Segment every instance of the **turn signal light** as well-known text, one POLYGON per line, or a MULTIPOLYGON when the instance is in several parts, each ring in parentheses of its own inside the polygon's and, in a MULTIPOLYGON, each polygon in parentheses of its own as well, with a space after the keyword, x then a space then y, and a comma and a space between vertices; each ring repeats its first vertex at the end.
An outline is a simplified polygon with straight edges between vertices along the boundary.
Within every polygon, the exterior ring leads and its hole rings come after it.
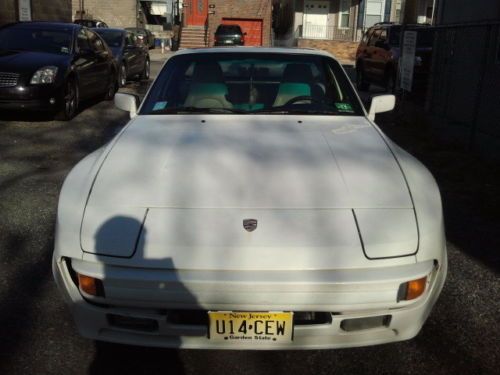
POLYGON ((427 276, 419 279, 414 280, 401 284, 398 293, 398 300, 411 300, 415 299, 419 297, 424 293, 426 286, 427 280, 427 276))
POLYGON ((87 294, 95 296, 99 296, 104 297, 104 290, 103 286, 102 281, 93 277, 80 274, 78 274, 78 281, 80 289, 87 294))

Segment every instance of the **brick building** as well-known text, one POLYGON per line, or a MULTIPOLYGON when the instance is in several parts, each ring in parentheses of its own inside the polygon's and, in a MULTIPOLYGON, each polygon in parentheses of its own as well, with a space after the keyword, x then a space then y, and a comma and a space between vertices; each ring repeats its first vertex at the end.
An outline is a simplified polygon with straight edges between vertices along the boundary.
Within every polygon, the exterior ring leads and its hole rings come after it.
MULTIPOLYGON (((48 21, 71 22, 71 4, 72 0, 31 0, 28 4, 29 6, 28 11, 33 21, 48 21)), ((20 17, 19 0, 0 0, 0 25, 6 24, 6 23, 19 21, 20 17)))
POLYGON ((214 43, 214 34, 218 25, 223 24, 238 24, 246 34, 245 39, 245 44, 255 46, 270 46, 272 43, 272 4, 271 0, 184 0, 183 13, 184 26, 181 37, 181 48, 186 47, 191 47, 212 46, 214 43))
MULTIPOLYGON (((138 8, 138 4, 137 0, 84 0, 83 2, 84 18, 92 18, 99 19, 106 23, 110 27, 115 27, 119 28, 130 27, 135 27, 137 22, 138 8)), ((79 18, 79 14, 82 1, 80 0, 72 0, 72 14, 73 20, 79 18)))

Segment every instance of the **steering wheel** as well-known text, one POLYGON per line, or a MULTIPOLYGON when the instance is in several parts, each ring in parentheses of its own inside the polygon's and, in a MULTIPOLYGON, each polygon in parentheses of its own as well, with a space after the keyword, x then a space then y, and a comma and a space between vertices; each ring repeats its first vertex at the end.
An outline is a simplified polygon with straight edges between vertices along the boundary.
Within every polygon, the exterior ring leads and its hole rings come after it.
POLYGON ((311 102, 312 103, 324 103, 321 101, 316 99, 311 96, 298 96, 293 98, 292 98, 282 105, 284 107, 289 106, 299 101, 307 100, 311 102))

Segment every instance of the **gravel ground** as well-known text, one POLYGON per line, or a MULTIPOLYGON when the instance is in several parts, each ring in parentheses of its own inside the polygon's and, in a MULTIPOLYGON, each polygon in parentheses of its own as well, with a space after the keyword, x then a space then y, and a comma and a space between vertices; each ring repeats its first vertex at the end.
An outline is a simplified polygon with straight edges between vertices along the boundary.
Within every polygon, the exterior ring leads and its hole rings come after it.
MULTIPOLYGON (((54 237, 54 225, 58 193, 65 176, 74 164, 90 152, 104 144, 127 122, 128 116, 108 102, 92 103, 70 123, 8 117, 0 119, 0 302, 0 374, 157 374, 331 374, 335 373, 348 374, 497 374, 500 363, 499 322, 500 303, 498 271, 500 174, 498 165, 488 164, 451 145, 437 143, 416 114, 409 117, 398 114, 381 117, 378 121, 387 134, 425 163, 435 175, 442 191, 446 218, 449 256, 449 275, 442 294, 423 330, 415 339, 405 342, 357 349, 271 352, 201 351, 155 349, 96 343, 80 338, 76 332, 69 312, 59 295, 51 276, 50 263, 54 237)), ((128 86, 127 91, 144 92, 146 85, 128 86)), ((153 62, 153 68, 157 70, 160 62, 153 62)))

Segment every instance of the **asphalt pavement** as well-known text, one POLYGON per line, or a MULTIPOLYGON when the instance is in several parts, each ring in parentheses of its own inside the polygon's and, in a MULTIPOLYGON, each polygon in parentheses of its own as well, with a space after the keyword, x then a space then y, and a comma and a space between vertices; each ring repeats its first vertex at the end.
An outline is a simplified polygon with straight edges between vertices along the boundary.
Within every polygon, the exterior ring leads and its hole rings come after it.
MULTIPOLYGON (((499 320, 500 306, 498 268, 498 214, 490 200, 500 195, 496 180, 490 176, 497 166, 486 165, 484 170, 476 168, 475 159, 466 159, 466 164, 455 162, 456 150, 432 146, 417 136, 410 126, 399 126, 397 117, 379 118, 381 127, 404 147, 424 160, 436 176, 442 190, 447 222, 449 261, 449 275, 442 294, 423 329, 415 339, 405 342, 362 348, 334 350, 260 352, 156 349, 100 343, 81 338, 76 331, 68 308, 64 303, 52 278, 50 263, 54 238, 54 226, 59 191, 67 172, 84 156, 108 142, 128 121, 128 114, 115 108, 112 102, 89 102, 72 122, 45 121, 25 114, 13 116, 0 115, 0 280, 0 374, 274 374, 498 374, 500 365, 499 320), (465 170, 477 174, 475 179, 464 177, 465 170)), ((123 91, 144 94, 149 82, 129 83, 123 91)), ((153 77, 162 65, 161 58, 152 61, 153 77)))

